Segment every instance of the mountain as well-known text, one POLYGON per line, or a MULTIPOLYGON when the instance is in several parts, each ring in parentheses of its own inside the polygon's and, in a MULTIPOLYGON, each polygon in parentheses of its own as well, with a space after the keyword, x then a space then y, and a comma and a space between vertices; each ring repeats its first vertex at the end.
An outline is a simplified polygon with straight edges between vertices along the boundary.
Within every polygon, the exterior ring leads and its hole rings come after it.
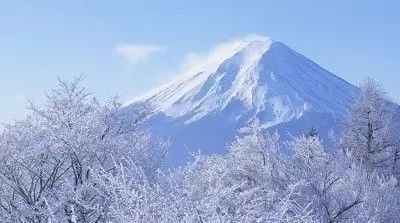
POLYGON ((224 151, 227 143, 234 139, 238 129, 258 119, 263 127, 274 131, 278 131, 283 138, 306 133, 311 127, 316 127, 323 138, 327 138, 329 132, 337 131, 337 120, 344 114, 346 106, 352 102, 354 94, 357 88, 326 70, 304 56, 291 49, 282 43, 263 37, 257 37, 236 40, 217 48, 211 52, 209 56, 178 78, 134 101, 124 108, 129 112, 145 111, 149 115, 143 124, 156 134, 171 141, 172 149, 168 163, 174 166, 182 163, 188 156, 188 152, 200 150, 204 153, 220 153, 224 151))

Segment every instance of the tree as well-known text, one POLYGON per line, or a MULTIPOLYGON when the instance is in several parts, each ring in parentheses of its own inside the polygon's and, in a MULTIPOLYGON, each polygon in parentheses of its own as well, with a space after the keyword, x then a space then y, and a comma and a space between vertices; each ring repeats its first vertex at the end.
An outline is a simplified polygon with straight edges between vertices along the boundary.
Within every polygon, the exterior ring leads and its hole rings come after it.
POLYGON ((160 159, 165 153, 165 144, 152 140, 149 133, 139 130, 136 125, 137 121, 132 114, 128 116, 121 112, 120 104, 113 100, 107 104, 103 105, 90 95, 80 84, 84 78, 80 77, 71 82, 59 80, 59 88, 48 93, 45 106, 39 107, 32 103, 30 107, 31 114, 24 120, 12 125, 7 126, 0 139, 0 176, 2 192, 0 199, 0 214, 5 221, 26 222, 47 222, 51 220, 69 222, 91 222, 101 218, 105 213, 97 209, 97 195, 91 186, 93 173, 101 169, 109 171, 114 168, 114 161, 126 157, 143 166, 146 173, 155 172, 157 168, 156 162, 146 166, 146 158, 151 154, 159 154, 160 159), (114 154, 112 159, 109 154, 114 154))
MULTIPOLYGON (((269 175, 263 168, 263 163, 261 157, 253 159, 254 168, 246 168, 235 166, 241 163, 246 155, 249 161, 256 153, 244 153, 240 156, 222 155, 213 155, 209 156, 199 155, 195 155, 193 161, 189 162, 185 167, 176 169, 171 175, 167 176, 167 181, 172 182, 166 186, 162 184, 163 188, 172 188, 167 190, 172 192, 174 200, 179 201, 175 207, 181 211, 180 217, 174 219, 174 221, 181 222, 316 222, 316 218, 311 208, 309 203, 302 203, 298 202, 300 197, 302 196, 301 191, 305 184, 303 181, 288 184, 283 188, 275 188, 269 184, 270 180, 265 181, 269 175), (257 181, 249 180, 249 174, 257 174, 257 181)), ((240 137, 234 141, 240 140, 240 137)))
POLYGON ((183 166, 167 171, 160 170, 159 166, 166 154, 169 144, 152 136, 138 127, 138 119, 131 114, 125 113, 115 99, 105 104, 100 103, 78 84, 83 80, 78 78, 71 82, 60 81, 60 87, 47 94, 47 103, 41 107, 31 104, 31 114, 25 119, 7 127, 0 137, 0 222, 68 222, 72 223, 144 222, 158 223, 169 222, 336 222, 400 222, 400 193, 397 180, 389 170, 398 166, 398 123, 391 109, 392 104, 386 100, 373 82, 365 85, 357 102, 349 111, 342 143, 344 150, 328 149, 313 130, 308 134, 283 143, 277 133, 271 134, 257 121, 239 130, 238 135, 229 146, 226 154, 208 155, 194 154, 193 159, 183 166))
POLYGON ((356 159, 361 162, 370 172, 376 170, 387 173, 390 168, 393 154, 393 150, 396 145, 393 126, 394 120, 394 105, 387 96, 385 92, 378 83, 371 79, 368 79, 360 85, 360 92, 354 104, 349 107, 347 116, 344 122, 344 127, 342 143, 342 148, 351 151, 356 159))
POLYGON ((287 174, 293 182, 304 181, 305 185, 300 192, 305 196, 299 198, 296 202, 312 203, 311 207, 315 212, 321 222, 346 222, 350 221, 361 222, 387 222, 391 217, 391 221, 399 221, 398 216, 390 213, 396 213, 400 206, 394 197, 399 197, 399 190, 396 189, 396 179, 389 177, 382 177, 375 173, 369 173, 352 158, 350 154, 344 153, 340 150, 333 151, 329 153, 325 151, 322 141, 315 137, 308 137, 302 136, 289 143, 294 152, 293 157, 288 157, 289 161, 284 169, 290 173, 287 174))
POLYGON ((280 158, 278 154, 280 151, 281 147, 278 134, 271 134, 263 129, 257 120, 248 126, 239 129, 240 136, 235 139, 229 146, 229 155, 235 163, 233 166, 236 172, 239 177, 245 177, 250 185, 251 184, 261 185, 259 181, 265 182, 270 181, 279 180, 279 168, 276 166, 280 165, 280 158))

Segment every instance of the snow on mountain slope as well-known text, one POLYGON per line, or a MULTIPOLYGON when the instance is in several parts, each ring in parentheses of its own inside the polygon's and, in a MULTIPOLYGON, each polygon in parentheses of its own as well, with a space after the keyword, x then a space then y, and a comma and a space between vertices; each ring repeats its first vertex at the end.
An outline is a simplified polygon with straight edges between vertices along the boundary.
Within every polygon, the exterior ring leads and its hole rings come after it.
POLYGON ((224 151, 226 143, 233 139, 237 129, 257 119, 261 122, 264 127, 279 131, 283 135, 294 135, 303 133, 312 126, 316 126, 322 134, 327 134, 330 129, 335 129, 336 119, 344 114, 346 105, 350 103, 357 88, 322 68, 302 55, 292 50, 283 44, 264 37, 256 37, 233 41, 214 50, 206 59, 177 79, 147 94, 126 107, 127 111, 134 111, 145 107, 149 117, 145 122, 146 126, 159 135, 170 139, 173 146, 170 159, 172 163, 179 163, 187 157, 187 152, 199 149, 208 153, 224 151))

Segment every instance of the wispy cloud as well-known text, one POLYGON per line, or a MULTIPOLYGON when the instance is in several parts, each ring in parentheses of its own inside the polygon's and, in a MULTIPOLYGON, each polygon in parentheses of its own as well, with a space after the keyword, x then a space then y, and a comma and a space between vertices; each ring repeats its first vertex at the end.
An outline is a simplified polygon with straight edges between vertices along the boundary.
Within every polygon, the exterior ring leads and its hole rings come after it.
POLYGON ((197 67, 212 67, 215 65, 220 65, 221 61, 234 54, 237 50, 239 48, 243 47, 246 42, 253 41, 264 41, 269 39, 269 37, 264 36, 256 34, 247 34, 246 36, 239 38, 234 38, 228 41, 221 43, 217 44, 209 50, 205 52, 188 52, 184 57, 183 61, 181 65, 181 69, 185 71, 193 69, 197 67))
POLYGON ((131 64, 134 64, 140 62, 147 62, 151 57, 160 52, 166 50, 166 47, 155 46, 151 45, 129 44, 123 43, 125 44, 120 44, 114 47, 114 52, 121 56, 125 59, 131 64))

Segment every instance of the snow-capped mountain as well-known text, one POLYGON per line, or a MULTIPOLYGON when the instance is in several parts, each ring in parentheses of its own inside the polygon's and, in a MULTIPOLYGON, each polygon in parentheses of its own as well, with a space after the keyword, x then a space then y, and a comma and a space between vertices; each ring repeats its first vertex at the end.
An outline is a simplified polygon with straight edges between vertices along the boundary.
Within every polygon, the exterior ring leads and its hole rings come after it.
POLYGON ((225 150, 226 146, 234 137, 238 129, 258 119, 263 127, 278 131, 283 137, 302 134, 312 127, 316 127, 324 138, 328 132, 336 128, 337 119, 344 114, 346 106, 353 100, 353 96, 357 88, 326 70, 310 60, 281 43, 265 37, 254 37, 230 42, 212 51, 208 57, 177 79, 149 93, 128 105, 125 109, 132 111, 140 110, 144 108, 149 116, 144 123, 152 131, 157 135, 170 139, 172 146, 170 161, 173 165, 182 163, 190 151, 201 150, 206 153, 221 152, 225 150))

